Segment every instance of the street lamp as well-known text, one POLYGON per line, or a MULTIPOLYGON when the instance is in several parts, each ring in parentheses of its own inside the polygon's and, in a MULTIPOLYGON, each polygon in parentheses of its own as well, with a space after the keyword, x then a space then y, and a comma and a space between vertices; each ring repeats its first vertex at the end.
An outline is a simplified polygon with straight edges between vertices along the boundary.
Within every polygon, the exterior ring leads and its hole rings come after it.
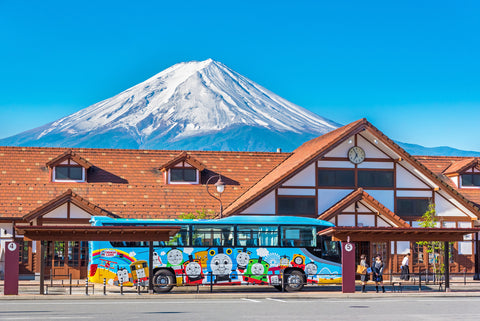
POLYGON ((221 199, 212 194, 209 190, 209 185, 208 185, 211 180, 218 177, 218 181, 213 185, 215 186, 217 191, 220 195, 224 192, 225 186, 224 182, 222 180, 221 175, 214 175, 207 180, 206 185, 206 189, 208 194, 212 197, 216 199, 220 202, 220 218, 222 218, 223 214, 223 207, 221 199))

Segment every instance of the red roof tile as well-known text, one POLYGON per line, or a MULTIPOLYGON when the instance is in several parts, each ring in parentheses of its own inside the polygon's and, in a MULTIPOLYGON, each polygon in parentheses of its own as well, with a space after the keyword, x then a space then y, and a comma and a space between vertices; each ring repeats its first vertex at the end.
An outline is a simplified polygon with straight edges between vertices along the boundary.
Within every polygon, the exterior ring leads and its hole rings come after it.
POLYGON ((166 218, 203 209, 218 211, 220 203, 207 194, 204 182, 213 175, 220 174, 227 187, 221 197, 223 204, 227 206, 291 154, 287 153, 237 152, 223 152, 201 151, 189 152, 189 155, 209 167, 202 172, 201 184, 169 185, 164 182, 163 173, 158 169, 182 151, 95 149, 80 149, 73 151, 94 165, 88 171, 88 182, 82 183, 52 182, 49 170, 45 164, 69 150, 61 148, 18 147, 0 147, 0 219, 22 217, 60 196, 70 189, 78 196, 112 214, 127 218, 166 218))

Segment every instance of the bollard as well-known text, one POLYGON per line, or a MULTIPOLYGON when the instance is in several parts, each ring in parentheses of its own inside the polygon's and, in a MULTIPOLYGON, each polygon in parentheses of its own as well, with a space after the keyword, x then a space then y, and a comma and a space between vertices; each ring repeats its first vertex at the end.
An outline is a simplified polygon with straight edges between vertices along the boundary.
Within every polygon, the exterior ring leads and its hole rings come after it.
POLYGON ((85 287, 85 295, 89 296, 87 295, 89 295, 88 292, 88 278, 86 278, 85 287))
POLYGON ((141 284, 137 283, 137 295, 140 295, 140 285, 141 284))
POLYGON ((419 293, 422 289, 421 288, 421 271, 420 269, 418 275, 419 285, 418 283, 419 287, 419 291, 418 289, 419 293))
POLYGON ((70 272, 69 277, 69 294, 72 295, 72 275, 70 272))
POLYGON ((120 285, 120 294, 123 295, 123 282, 121 282, 120 285))
POLYGON ((104 278, 103 281, 103 295, 106 295, 106 278, 104 278))
POLYGON ((210 291, 212 294, 213 290, 213 274, 212 272, 208 272, 210 273, 210 291))
POLYGON ((282 281, 282 292, 285 292, 285 277, 284 279, 285 275, 285 270, 282 270, 281 283, 282 281))
POLYGON ((466 285, 466 276, 467 272, 466 274, 466 268, 464 268, 464 285, 466 285))

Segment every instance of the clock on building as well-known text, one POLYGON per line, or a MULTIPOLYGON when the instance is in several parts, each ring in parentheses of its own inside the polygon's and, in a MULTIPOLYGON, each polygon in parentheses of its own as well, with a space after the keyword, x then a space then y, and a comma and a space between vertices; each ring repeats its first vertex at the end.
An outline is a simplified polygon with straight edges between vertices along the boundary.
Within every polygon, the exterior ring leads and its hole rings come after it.
POLYGON ((355 147, 350 148, 348 152, 348 157, 351 162, 355 164, 358 164, 364 161, 365 157, 365 152, 362 148, 358 146, 353 146, 355 147))

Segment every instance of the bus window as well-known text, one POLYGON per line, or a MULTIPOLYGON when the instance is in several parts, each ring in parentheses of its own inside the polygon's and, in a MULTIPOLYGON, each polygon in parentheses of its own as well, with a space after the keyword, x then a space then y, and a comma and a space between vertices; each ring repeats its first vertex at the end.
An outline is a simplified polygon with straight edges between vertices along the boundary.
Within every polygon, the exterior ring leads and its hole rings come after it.
POLYGON ((331 261, 340 263, 341 261, 341 247, 340 242, 331 240, 331 237, 322 236, 318 236, 317 243, 318 246, 321 250, 321 257, 324 259, 331 261))
POLYGON ((170 236, 170 238, 168 242, 166 242, 165 246, 173 246, 178 247, 189 246, 189 240, 188 233, 189 231, 188 226, 181 226, 180 230, 176 235, 172 236, 170 236))
POLYGON ((214 226, 197 225, 193 227, 193 240, 194 246, 233 246, 233 227, 231 226, 214 225, 214 226))
POLYGON ((307 226, 282 226, 281 228, 282 246, 287 247, 316 247, 316 228, 307 226))
POLYGON ((278 227, 274 226, 237 226, 237 246, 255 247, 258 246, 278 246, 278 227))

